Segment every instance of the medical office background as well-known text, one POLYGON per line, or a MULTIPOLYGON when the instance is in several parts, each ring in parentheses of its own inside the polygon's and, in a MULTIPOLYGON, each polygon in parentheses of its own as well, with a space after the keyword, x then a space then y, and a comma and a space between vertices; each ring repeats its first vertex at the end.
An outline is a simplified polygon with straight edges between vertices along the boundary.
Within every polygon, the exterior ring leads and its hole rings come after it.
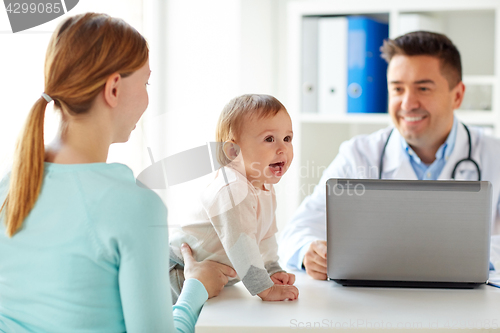
MULTIPOLYGON (((278 210, 278 227, 281 231, 304 197, 312 192, 323 171, 337 154, 341 142, 359 134, 370 133, 391 124, 388 114, 349 114, 345 111, 332 113, 319 110, 304 110, 302 100, 309 83, 303 79, 304 18, 353 15, 364 15, 389 24, 389 37, 394 37, 415 26, 447 34, 458 47, 462 55, 467 104, 455 114, 468 125, 479 126, 488 133, 500 137, 500 53, 500 0, 427 0, 413 1, 387 0, 329 1, 297 0, 80 0, 77 6, 63 17, 26 31, 12 34, 4 5, 0 9, 0 176, 9 171, 17 136, 32 105, 43 91, 43 67, 46 48, 52 32, 60 21, 68 16, 90 11, 101 12, 124 19, 145 36, 150 46, 150 65, 152 72, 149 88, 150 105, 127 143, 113 144, 107 161, 127 164, 137 176, 155 161, 213 141, 216 123, 223 106, 233 97, 247 93, 261 93, 276 96, 287 108, 293 120, 295 157, 291 168, 277 186, 278 210)), ((169 220, 174 226, 182 220, 183 213, 190 208, 194 191, 211 176, 207 175, 199 179, 157 191, 169 208, 169 220)), ((57 132, 57 114, 48 106, 46 114, 45 139, 49 143, 57 132)))

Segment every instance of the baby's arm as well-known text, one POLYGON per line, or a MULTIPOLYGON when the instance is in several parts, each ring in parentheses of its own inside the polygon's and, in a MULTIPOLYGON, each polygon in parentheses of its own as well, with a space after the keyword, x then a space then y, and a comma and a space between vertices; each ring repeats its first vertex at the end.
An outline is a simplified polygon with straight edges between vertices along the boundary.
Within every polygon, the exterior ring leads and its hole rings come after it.
POLYGON ((261 242, 259 247, 260 257, 265 264, 265 268, 268 276, 274 284, 273 286, 259 293, 258 296, 265 301, 271 301, 294 300, 298 298, 298 289, 294 286, 292 286, 295 280, 295 275, 286 273, 278 263, 277 248, 277 243, 274 234, 272 236, 262 241, 261 242))
POLYGON ((242 282, 252 295, 256 295, 267 289, 271 288, 274 284, 265 268, 256 242, 254 236, 243 231, 241 226, 246 221, 242 221, 242 208, 238 206, 223 214, 211 218, 211 221, 218 235, 226 254, 242 282))
POLYGON ((262 257, 265 263, 265 267, 271 279, 275 284, 284 285, 293 285, 295 281, 295 275, 288 273, 282 269, 278 262, 279 258, 277 254, 278 248, 276 238, 274 233, 272 233, 271 236, 261 241, 259 248, 262 257))
MULTIPOLYGON (((224 188, 218 194, 216 199, 212 201, 211 206, 207 211, 210 212, 217 212, 218 214, 209 214, 211 222, 217 234, 228 257, 242 282, 252 295, 258 295, 264 300, 276 300, 295 299, 294 295, 299 293, 294 286, 276 286, 270 277, 265 265, 256 241, 257 224, 257 215, 256 211, 257 203, 257 198, 249 193, 241 202, 237 203, 234 207, 227 204, 229 200, 224 200, 224 188)), ((234 193, 238 189, 236 189, 231 186, 234 193)), ((230 195, 227 191, 225 195, 230 195)))
MULTIPOLYGON (((254 237, 251 242, 248 242, 243 250, 247 253, 254 253, 253 266, 251 263, 249 271, 241 278, 246 287, 252 294, 256 293, 263 301, 273 301, 294 300, 298 298, 298 289, 292 285, 295 279, 293 274, 290 275, 283 271, 277 261, 271 261, 264 265, 264 262, 254 237), (260 292, 256 291, 264 286, 264 281, 269 281, 265 284, 271 286, 260 292), (259 266, 265 269, 258 269, 259 266)), ((226 250, 229 258, 233 264, 236 271, 238 272, 238 267, 245 262, 238 259, 238 261, 231 259, 236 255, 231 251, 226 250)), ((242 238, 249 237, 242 234, 242 238)))
MULTIPOLYGON (((293 285, 295 281, 295 275, 287 272, 281 268, 278 262, 279 258, 278 253, 278 245, 276 239, 276 234, 277 230, 275 213, 274 211, 272 224, 267 233, 265 237, 260 244, 260 251, 263 259, 266 264, 266 268, 272 280, 275 284, 282 285, 293 285)), ((275 207, 276 203, 275 198, 273 192, 273 202, 275 207)))

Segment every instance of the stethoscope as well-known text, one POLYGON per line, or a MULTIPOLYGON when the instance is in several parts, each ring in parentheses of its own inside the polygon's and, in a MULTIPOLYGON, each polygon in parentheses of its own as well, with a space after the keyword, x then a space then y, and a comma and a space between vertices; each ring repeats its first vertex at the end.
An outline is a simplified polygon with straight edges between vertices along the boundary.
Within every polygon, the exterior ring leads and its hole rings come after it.
MULTIPOLYGON (((469 161, 473 163, 475 166, 477 170, 478 177, 478 181, 482 180, 481 179, 481 172, 478 163, 472 159, 471 155, 472 151, 472 145, 470 132, 468 128, 465 124, 462 123, 467 133, 469 146, 468 157, 457 162, 452 172, 451 177, 454 181, 455 179, 455 174, 457 169, 460 164, 460 163, 469 161)), ((379 170, 379 179, 382 179, 383 163, 386 148, 388 144, 391 135, 394 129, 393 127, 390 132, 388 137, 383 148, 380 159, 379 170)))

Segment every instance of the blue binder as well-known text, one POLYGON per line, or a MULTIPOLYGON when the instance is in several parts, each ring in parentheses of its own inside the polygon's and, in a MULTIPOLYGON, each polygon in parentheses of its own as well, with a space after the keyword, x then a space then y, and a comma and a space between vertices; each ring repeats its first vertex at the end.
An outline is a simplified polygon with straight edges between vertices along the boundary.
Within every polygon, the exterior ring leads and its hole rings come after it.
POLYGON ((363 17, 352 16, 348 18, 348 86, 347 109, 348 113, 387 113, 387 81, 386 77, 387 63, 380 56, 380 48, 384 39, 388 38, 388 24, 381 23, 369 18, 363 17))

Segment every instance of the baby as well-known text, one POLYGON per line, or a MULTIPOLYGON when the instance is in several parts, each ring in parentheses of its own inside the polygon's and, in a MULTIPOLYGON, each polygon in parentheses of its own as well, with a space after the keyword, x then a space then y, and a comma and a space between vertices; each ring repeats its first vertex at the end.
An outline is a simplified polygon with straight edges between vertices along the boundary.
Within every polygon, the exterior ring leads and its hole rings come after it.
POLYGON ((228 286, 241 280, 252 295, 257 295, 265 301, 295 300, 298 296, 298 289, 294 286, 295 276, 284 271, 278 263, 276 235, 277 230, 275 217, 276 201, 273 184, 277 184, 289 167, 293 157, 292 136, 293 138, 291 119, 285 108, 276 98, 266 95, 244 95, 233 99, 226 105, 221 114, 216 128, 217 160, 222 166, 216 173, 215 177, 202 193, 194 208, 192 218, 182 225, 181 231, 171 237, 170 274, 173 302, 175 303, 184 282, 182 257, 180 253, 181 243, 188 243, 192 249, 195 258, 199 261, 207 259, 222 263, 234 268, 238 274, 237 278, 229 279, 228 286))

